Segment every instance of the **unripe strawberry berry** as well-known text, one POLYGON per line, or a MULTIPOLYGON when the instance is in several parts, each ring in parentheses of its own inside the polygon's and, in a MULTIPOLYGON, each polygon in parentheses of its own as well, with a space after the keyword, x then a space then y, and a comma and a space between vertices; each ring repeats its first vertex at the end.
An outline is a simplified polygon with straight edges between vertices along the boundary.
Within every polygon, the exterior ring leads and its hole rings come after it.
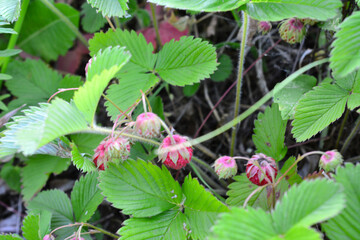
POLYGON ((44 240, 54 240, 55 239, 52 235, 48 234, 44 236, 43 239, 44 240))
POLYGON ((99 170, 104 170, 107 166, 107 162, 117 159, 121 161, 124 161, 129 157, 130 153, 130 145, 129 140, 120 136, 116 138, 112 137, 106 140, 103 140, 95 150, 95 153, 93 157, 93 161, 99 170))
POLYGON ((189 163, 192 157, 193 153, 193 149, 190 147, 182 147, 179 149, 174 150, 168 149, 166 148, 180 144, 186 142, 187 140, 186 138, 178 135, 172 135, 173 139, 173 141, 170 136, 166 137, 161 144, 158 151, 159 159, 163 164, 171 168, 178 170, 186 166, 187 163, 189 163))
POLYGON ((276 163, 274 159, 265 155, 261 153, 258 154, 254 155, 253 155, 246 165, 246 174, 249 180, 253 183, 259 186, 264 186, 262 185, 268 184, 268 182, 263 173, 264 172, 271 183, 273 183, 277 175, 277 167, 276 163), (260 170, 253 162, 257 162, 263 171, 260 170))
POLYGON ((266 21, 259 21, 257 27, 258 27, 258 31, 262 33, 263 35, 269 32, 272 28, 272 26, 270 22, 266 21))
POLYGON ((306 31, 303 23, 298 19, 294 18, 290 18, 290 19, 283 21, 279 29, 279 32, 282 39, 287 42, 291 44, 293 44, 299 42, 304 38, 306 31))
POLYGON ((319 164, 320 168, 324 169, 326 172, 333 171, 343 162, 343 158, 341 154, 336 150, 326 151, 320 158, 319 164))
POLYGON ((222 178, 226 179, 232 177, 236 175, 238 168, 235 159, 231 157, 227 156, 225 156, 218 158, 215 162, 213 166, 214 166, 216 174, 218 175, 220 179, 222 178))
POLYGON ((157 115, 153 113, 149 112, 145 113, 143 113, 138 116, 135 123, 135 129, 136 133, 145 138, 151 138, 158 137, 160 134, 161 124, 159 119, 157 115))
POLYGON ((308 25, 313 26, 316 22, 317 24, 317 21, 313 19, 308 18, 304 18, 300 20, 306 25, 308 25))

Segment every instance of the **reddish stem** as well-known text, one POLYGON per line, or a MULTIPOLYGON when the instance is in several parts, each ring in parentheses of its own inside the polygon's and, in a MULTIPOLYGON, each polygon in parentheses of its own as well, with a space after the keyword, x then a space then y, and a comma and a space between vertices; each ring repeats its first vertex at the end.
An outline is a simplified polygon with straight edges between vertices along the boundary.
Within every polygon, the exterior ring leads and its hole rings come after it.
MULTIPOLYGON (((235 81, 224 93, 208 114, 202 123, 194 136, 195 139, 199 134, 201 130, 209 118, 212 114, 215 109, 230 91, 234 86, 236 86, 237 81, 235 81)), ((261 59, 270 51, 277 45, 281 42, 281 39, 279 39, 274 45, 269 48, 259 57, 243 72, 243 76, 254 67, 257 62, 261 59)))

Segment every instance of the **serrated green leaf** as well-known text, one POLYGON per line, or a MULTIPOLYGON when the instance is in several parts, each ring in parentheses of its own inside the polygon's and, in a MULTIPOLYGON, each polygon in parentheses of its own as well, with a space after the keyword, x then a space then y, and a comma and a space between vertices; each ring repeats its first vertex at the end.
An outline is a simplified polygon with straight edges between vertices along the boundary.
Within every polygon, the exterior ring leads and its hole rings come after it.
POLYGON ((18 102, 16 107, 20 106, 25 103, 30 105, 34 105, 40 102, 46 102, 52 94, 56 92, 62 79, 61 75, 57 72, 51 69, 48 65, 41 61, 37 60, 32 60, 28 59, 23 62, 17 60, 10 62, 8 66, 7 73, 13 76, 12 80, 5 83, 7 88, 14 96, 18 97, 18 102))
POLYGON ((339 77, 344 77, 359 68, 360 64, 360 56, 359 58, 360 50, 360 11, 353 13, 350 17, 346 18, 340 25, 340 29, 335 35, 336 39, 332 45, 333 49, 331 52, 330 62, 330 66, 339 77))
POLYGON ((80 153, 77 147, 73 142, 71 145, 72 149, 71 154, 71 159, 74 165, 80 170, 80 169, 84 172, 91 172, 96 170, 96 166, 94 164, 91 160, 80 153))
POLYGON ((213 240, 219 239, 224 240, 263 240, 270 239, 274 236, 276 236, 276 232, 272 226, 272 221, 271 216, 267 214, 264 210, 260 209, 255 210, 251 208, 246 209, 232 208, 230 213, 223 214, 217 224, 213 228, 214 235, 208 239, 213 240))
MULTIPOLYGON (((235 176, 233 179, 236 181, 228 185, 229 190, 227 193, 228 198, 226 199, 226 203, 230 206, 242 207, 244 203, 247 198, 252 192, 258 188, 258 186, 249 181, 249 180, 245 174, 243 172, 243 174, 235 176)), ((256 193, 255 193, 251 199, 249 201, 247 205, 249 206, 253 206, 259 197, 261 193, 261 191, 256 193)))
MULTIPOLYGON (((295 166, 287 173, 285 177, 284 177, 287 182, 291 185, 295 184, 299 184, 302 180, 302 179, 299 174, 298 176, 297 170, 297 166, 295 166)), ((283 174, 293 165, 295 161, 295 157, 290 157, 290 158, 286 160, 280 171, 283 174)))
POLYGON ((229 0, 225 1, 217 0, 205 0, 207 1, 199 0, 150 0, 148 1, 156 4, 165 6, 168 8, 174 8, 188 10, 197 11, 214 12, 223 11, 227 11, 235 9, 248 2, 250 1, 248 0, 229 0))
MULTIPOLYGON (((138 34, 134 31, 130 32, 126 30, 117 29, 116 31, 110 30, 105 33, 96 33, 93 38, 89 40, 89 45, 90 55, 93 56, 100 50, 112 46, 112 47, 119 46, 125 47, 130 52, 131 56, 130 63, 134 63, 135 72, 143 72, 152 71, 154 67, 156 59, 156 55, 152 53, 154 50, 152 44, 147 44, 146 40, 142 34, 138 34)), ((129 67, 125 66, 122 72, 129 72, 129 67)))
MULTIPOLYGON (((56 60, 59 55, 65 55, 68 49, 72 46, 76 36, 74 32, 54 13, 49 9, 39 0, 30 1, 22 28, 22 30, 19 35, 18 46, 26 52, 32 55, 42 57, 45 61, 56 60)), ((57 3, 53 5, 72 22, 77 28, 79 21, 79 12, 69 5, 61 3, 57 3)))
POLYGON ((124 225, 117 233, 121 235, 120 239, 124 239, 140 240, 147 239, 182 240, 187 239, 188 222, 184 214, 178 209, 166 211, 158 215, 148 218, 131 218, 124 221, 124 225))
POLYGON ((360 164, 354 165, 346 162, 345 167, 339 167, 336 172, 335 178, 336 182, 342 184, 346 198, 346 207, 340 214, 324 223, 322 226, 330 240, 334 240, 339 239, 345 240, 356 239, 360 239, 360 231, 359 227, 356 223, 360 222, 360 215, 358 214, 360 211, 360 189, 358 184, 360 181, 360 164))
POLYGON ((97 12, 95 8, 93 8, 86 2, 82 4, 81 9, 82 7, 81 14, 84 15, 81 21, 82 27, 86 32, 90 33, 94 33, 101 29, 105 24, 107 21, 102 15, 97 12))
MULTIPOLYGON (((314 229, 305 227, 297 227, 297 226, 292 228, 282 237, 281 237, 275 239, 288 240, 322 240, 322 234, 314 229)), ((271 240, 276 240, 274 239, 273 239, 271 240)))
POLYGON ((7 129, 3 132, 5 136, 0 139, 0 156, 6 156, 21 151, 26 155, 30 155, 35 153, 37 149, 57 138, 64 135, 88 129, 88 125, 82 114, 74 105, 57 98, 50 104, 40 104, 40 107, 31 107, 28 109, 24 110, 25 116, 14 117, 12 122, 7 124, 7 129))
POLYGON ((200 83, 196 83, 192 85, 185 85, 183 89, 183 93, 186 97, 190 97, 194 95, 195 95, 195 94, 198 90, 200 86, 200 83))
POLYGON ((305 141, 322 130, 342 115, 344 111, 347 100, 349 96, 349 92, 341 87, 327 83, 325 83, 308 92, 298 103, 294 117, 295 119, 292 123, 293 127, 292 132, 298 142, 305 141))
POLYGON ((191 234, 190 234, 193 239, 205 239, 209 233, 209 229, 213 226, 217 218, 220 213, 228 212, 229 208, 214 197, 211 193, 206 191, 203 186, 200 185, 197 179, 193 179, 189 174, 185 179, 185 180, 182 186, 183 192, 186 198, 184 204, 185 210, 185 214, 189 221, 190 225, 191 234))
POLYGON ((131 71, 126 74, 122 74, 119 80, 119 84, 112 84, 109 88, 106 93, 107 97, 112 101, 106 101, 105 104, 109 115, 113 121, 122 113, 116 108, 119 107, 123 111, 129 112, 129 108, 141 99, 141 91, 146 92, 157 83, 159 80, 154 74, 138 73, 131 71), (114 103, 117 107, 113 106, 114 103))
POLYGON ((31 156, 27 162, 25 167, 23 167, 21 175, 22 175, 22 186, 23 184, 22 193, 24 201, 29 201, 34 195, 36 193, 41 190, 46 183, 50 175, 50 174, 54 173, 59 174, 68 168, 70 163, 69 159, 66 159, 54 156, 42 155, 35 155, 31 156))
POLYGON ((355 109, 356 107, 360 106, 360 75, 359 71, 357 71, 349 74, 345 77, 340 77, 335 74, 334 73, 334 77, 336 84, 350 92, 350 95, 347 103, 347 107, 351 110, 355 109))
POLYGON ((23 219, 23 224, 22 229, 23 235, 26 239, 27 240, 40 240, 43 238, 40 238, 39 233, 40 232, 39 225, 40 217, 39 215, 35 215, 29 214, 31 215, 26 216, 24 220, 23 219))
POLYGON ((5 50, 1 50, 0 53, 0 57, 7 57, 16 55, 22 52, 22 50, 20 49, 7 49, 5 50))
POLYGON ((224 54, 222 54, 219 58, 219 65, 217 70, 211 75, 211 79, 216 82, 220 82, 224 81, 231 75, 233 68, 232 60, 231 59, 228 55, 224 54))
POLYGON ((309 91, 315 86, 317 81, 315 77, 308 75, 301 75, 293 81, 287 85, 281 90, 277 92, 277 86, 275 86, 273 101, 279 105, 279 110, 281 111, 281 115, 284 120, 293 119, 295 113, 295 109, 299 101, 303 95, 309 91))
POLYGON ((51 222, 52 214, 52 213, 46 210, 44 210, 40 212, 39 230, 39 233, 40 239, 44 239, 43 238, 46 234, 50 233, 51 222))
POLYGON ((155 68, 156 71, 164 81, 174 85, 182 86, 196 83, 205 78, 209 78, 211 74, 215 71, 218 64, 217 61, 215 48, 207 42, 198 38, 188 37, 181 37, 179 41, 172 40, 164 45, 160 52, 159 52, 155 68))
POLYGON ((136 142, 131 146, 130 157, 130 158, 137 159, 137 158, 140 159, 147 161, 151 161, 157 157, 157 156, 156 152, 152 149, 154 147, 144 144, 143 144, 140 142, 136 142))
POLYGON ((246 4, 246 12, 254 19, 264 21, 279 21, 284 19, 293 17, 302 18, 308 18, 315 19, 323 21, 333 17, 336 15, 337 11, 342 5, 341 1, 337 0, 253 0, 246 4))
POLYGON ((345 206, 345 197, 341 185, 325 179, 320 180, 319 179, 312 181, 304 181, 299 185, 292 186, 289 191, 285 194, 280 202, 277 202, 275 209, 272 213, 272 217, 274 222, 273 226, 279 234, 285 233, 295 226, 299 226, 308 227, 318 222, 328 219, 337 215, 345 206))
POLYGON ((120 17, 124 17, 128 13, 125 11, 129 9, 127 5, 128 0, 100 0, 102 1, 96 0, 87 0, 88 3, 99 11, 102 12, 103 16, 111 17, 115 16, 120 17))
MULTIPOLYGON (((54 229, 58 227, 73 223, 74 222, 72 206, 70 200, 67 195, 63 192, 59 190, 47 190, 49 191, 44 191, 40 193, 32 200, 28 204, 27 208, 35 214, 45 210, 52 213, 51 224, 51 228, 54 229)), ((57 235, 65 235, 69 236, 69 235, 74 233, 74 228, 64 228, 66 229, 61 229, 56 232, 57 235)))
POLYGON ((79 88, 79 90, 75 92, 74 97, 74 102, 77 107, 84 115, 86 120, 93 124, 95 112, 99 101, 102 94, 105 89, 110 81, 121 68, 129 61, 130 57, 128 53, 124 51, 124 48, 116 47, 109 47, 103 51, 99 51, 99 52, 93 60, 91 65, 88 69, 87 80, 83 86, 79 88))
POLYGON ((0 0, 0 16, 1 16, 7 20, 5 21, 12 22, 13 22, 17 20, 20 15, 21 5, 21 0, 0 0))
POLYGON ((182 202, 182 192, 179 183, 173 179, 169 171, 164 167, 161 169, 153 164, 138 160, 137 161, 128 159, 123 163, 119 165, 110 164, 109 168, 100 173, 100 182, 99 186, 107 200, 112 203, 114 207, 122 209, 124 214, 131 214, 135 217, 148 217, 157 215, 178 205, 182 202))
POLYGON ((284 144, 287 121, 282 119, 279 109, 278 105, 274 103, 271 107, 267 107, 264 113, 259 113, 258 118, 255 122, 254 135, 251 137, 257 149, 256 152, 258 153, 262 153, 273 158, 277 161, 280 161, 286 154, 287 148, 284 144))
POLYGON ((0 240, 22 240, 24 239, 19 236, 20 235, 14 234, 9 234, 5 235, 0 235, 0 240))
POLYGON ((78 222, 87 222, 95 212, 98 206, 102 202, 103 198, 101 194, 100 190, 97 186, 98 182, 98 172, 93 172, 95 173, 90 173, 80 178, 80 180, 76 182, 71 193, 71 200, 75 215, 75 220, 78 222))

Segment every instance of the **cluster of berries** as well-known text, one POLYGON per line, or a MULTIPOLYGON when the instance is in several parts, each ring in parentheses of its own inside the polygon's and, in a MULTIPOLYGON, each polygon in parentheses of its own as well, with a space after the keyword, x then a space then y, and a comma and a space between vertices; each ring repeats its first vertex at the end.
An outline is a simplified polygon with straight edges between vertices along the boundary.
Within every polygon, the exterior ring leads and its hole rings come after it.
MULTIPOLYGON (((126 138, 120 135, 116 137, 108 137, 102 141, 96 149, 93 158, 94 163, 99 170, 103 170, 107 168, 107 162, 125 161, 130 155, 131 144, 128 138, 126 138)), ((158 150, 159 158, 163 163, 165 165, 171 168, 178 170, 186 166, 186 164, 190 162, 193 152, 193 148, 179 145, 187 141, 185 137, 177 135, 171 135, 164 138, 158 150), (177 147, 173 149, 170 147, 177 145, 177 147)), ((139 115, 134 123, 130 124, 133 128, 130 132, 147 139, 159 137, 161 128, 161 122, 159 118, 156 114, 149 112, 139 115)))
MULTIPOLYGON (((246 165, 246 174, 248 179, 253 183, 259 186, 262 186, 271 183, 275 181, 277 175, 278 169, 277 165, 274 159, 261 153, 252 156, 248 161, 246 165)), ((215 171, 219 177, 226 179, 235 176, 238 170, 236 162, 236 157, 223 156, 217 159, 214 164, 215 171)), ((320 158, 319 165, 320 168, 325 170, 326 172, 333 171, 343 162, 343 158, 339 152, 335 150, 325 152, 320 158)))
MULTIPOLYGON (((287 42, 291 44, 297 43, 303 41, 301 40, 305 37, 306 31, 305 25, 314 25, 316 22, 316 20, 305 18, 307 19, 303 19, 291 18, 281 22, 279 29, 279 32, 282 39, 287 42)), ((268 33, 272 28, 272 26, 270 22, 266 21, 260 21, 258 24, 258 31, 264 34, 268 33)))

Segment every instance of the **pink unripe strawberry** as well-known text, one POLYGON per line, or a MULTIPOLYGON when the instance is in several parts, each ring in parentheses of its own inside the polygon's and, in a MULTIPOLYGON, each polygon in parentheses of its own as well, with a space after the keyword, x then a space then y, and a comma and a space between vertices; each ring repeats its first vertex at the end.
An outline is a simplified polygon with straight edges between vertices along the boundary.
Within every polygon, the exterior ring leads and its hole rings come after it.
POLYGON ((115 137, 111 137, 107 140, 103 140, 95 150, 95 153, 93 157, 93 161, 99 170, 104 170, 107 166, 107 162, 117 160, 124 161, 129 157, 130 153, 130 145, 129 140, 125 138, 120 136, 116 138, 115 137))
POLYGON ((153 113, 149 112, 145 113, 143 113, 138 116, 135 123, 135 129, 136 133, 145 138, 151 138, 158 137, 160 134, 161 124, 159 119, 157 115, 153 113))
POLYGON ((276 163, 274 159, 265 155, 261 153, 258 154, 254 155, 253 155, 246 165, 246 174, 249 180, 253 183, 259 186, 262 186, 269 183, 268 180, 272 183, 273 183, 277 175, 277 171, 278 171, 276 163), (256 166, 255 162, 257 162, 260 167, 261 167, 262 171, 260 170, 258 166, 256 166), (269 180, 266 179, 264 173, 263 175, 263 171, 265 173, 268 179, 269 180))
POLYGON ((159 159, 163 164, 171 168, 178 170, 186 166, 187 163, 189 163, 192 157, 193 153, 193 149, 190 147, 180 147, 179 149, 171 150, 171 146, 174 146, 186 142, 187 140, 186 138, 178 135, 172 135, 173 139, 173 141, 170 136, 166 137, 161 144, 158 151, 159 159))
POLYGON ((48 234, 44 236, 43 239, 44 240, 54 240, 55 239, 52 235, 48 234))
POLYGON ((235 159, 229 156, 225 156, 218 158, 215 162, 213 166, 214 166, 216 174, 218 175, 220 179, 222 178, 226 179, 232 177, 236 175, 238 168, 235 159))
POLYGON ((290 18, 282 22, 281 27, 280 25, 279 31, 281 38, 285 41, 291 44, 298 43, 296 42, 301 42, 305 35, 306 31, 303 23, 298 19, 294 18, 290 18))
POLYGON ((332 150, 330 151, 326 151, 320 158, 319 164, 320 168, 324 169, 326 172, 333 171, 343 162, 343 158, 341 154, 336 150, 332 150))
POLYGON ((266 21, 259 21, 257 27, 258 27, 258 31, 262 33, 263 35, 269 32, 272 28, 272 26, 270 22, 266 21))

